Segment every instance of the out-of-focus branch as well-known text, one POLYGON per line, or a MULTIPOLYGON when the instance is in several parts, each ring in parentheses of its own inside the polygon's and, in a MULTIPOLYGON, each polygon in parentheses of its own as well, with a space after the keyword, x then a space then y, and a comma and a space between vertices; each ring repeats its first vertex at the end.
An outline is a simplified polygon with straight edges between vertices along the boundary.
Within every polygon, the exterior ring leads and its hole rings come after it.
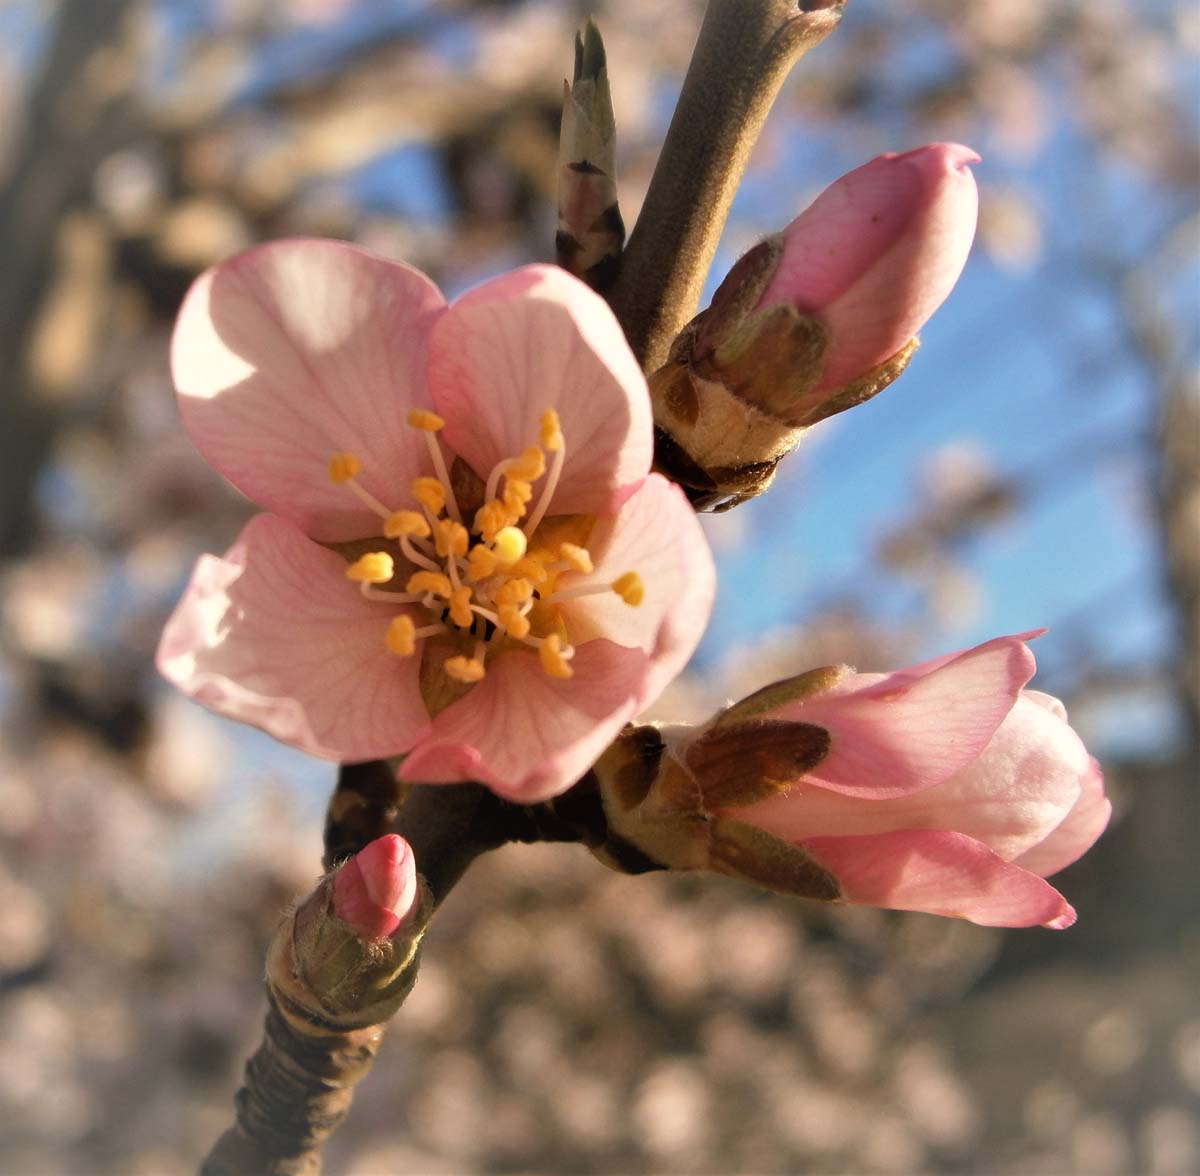
POLYGON ((646 199, 625 251, 619 277, 607 296, 645 370, 660 368, 677 333, 693 315, 727 215, 749 157, 781 84, 797 60, 831 33, 841 21, 843 0, 711 0, 679 99, 646 199))

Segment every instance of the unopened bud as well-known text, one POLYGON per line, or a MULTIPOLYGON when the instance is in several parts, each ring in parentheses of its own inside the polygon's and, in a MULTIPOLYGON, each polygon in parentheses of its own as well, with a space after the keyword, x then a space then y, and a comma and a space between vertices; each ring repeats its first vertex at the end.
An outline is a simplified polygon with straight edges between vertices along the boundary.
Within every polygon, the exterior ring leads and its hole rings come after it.
POLYGON ((373 841, 338 870, 333 879, 333 912, 363 939, 377 940, 389 937, 414 914, 418 895, 415 863, 406 842, 398 835, 390 834, 373 841))
POLYGON ((917 332, 948 294, 965 263, 975 228, 978 195, 968 164, 979 156, 958 144, 934 144, 907 153, 883 155, 838 180, 783 231, 755 245, 731 270, 709 306, 677 337, 667 364, 649 377, 657 424, 666 441, 660 446, 659 467, 681 484, 700 509, 723 509, 765 490, 777 464, 810 425, 869 399, 899 376, 917 348, 917 332))

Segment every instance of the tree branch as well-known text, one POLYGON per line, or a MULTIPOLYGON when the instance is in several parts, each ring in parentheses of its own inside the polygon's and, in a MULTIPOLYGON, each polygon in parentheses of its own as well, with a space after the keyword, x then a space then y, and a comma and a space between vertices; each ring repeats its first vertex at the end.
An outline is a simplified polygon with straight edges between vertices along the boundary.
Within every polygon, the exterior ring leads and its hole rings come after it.
POLYGON ((844 0, 710 0, 683 88, 641 212, 624 253, 619 277, 607 296, 638 359, 646 370, 655 370, 665 361, 671 341, 694 313, 731 204, 751 151, 783 81, 799 57, 828 36, 840 24, 844 0))

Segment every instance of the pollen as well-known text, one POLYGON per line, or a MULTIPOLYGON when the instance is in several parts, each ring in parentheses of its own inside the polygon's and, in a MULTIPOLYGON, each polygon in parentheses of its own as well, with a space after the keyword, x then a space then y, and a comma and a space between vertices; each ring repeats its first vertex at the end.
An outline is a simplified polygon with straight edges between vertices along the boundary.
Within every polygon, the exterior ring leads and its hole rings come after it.
POLYGON ((573 671, 564 655, 561 637, 556 633, 544 638, 538 648, 539 656, 542 668, 549 676, 564 679, 573 677, 573 671))
POLYGON ((420 571, 413 574, 409 579, 406 585, 406 590, 411 593, 420 594, 430 593, 444 599, 450 599, 453 590, 449 578, 442 573, 430 571, 420 571))
POLYGON ((517 518, 524 514, 526 505, 532 497, 533 491, 531 483, 520 479, 507 479, 502 501, 509 512, 517 518))
POLYGON ((559 559, 568 564, 571 570, 585 574, 590 574, 594 569, 593 562, 587 549, 572 543, 564 542, 559 546, 559 559))
POLYGON ((382 584, 390 581, 394 573, 394 558, 386 552, 371 552, 363 555, 346 569, 346 576, 356 582, 370 584, 382 584))
POLYGON ((626 604, 632 607, 636 607, 641 604, 644 598, 645 590, 640 576, 637 572, 629 571, 611 583, 612 590, 619 595, 626 604))
POLYGON ((384 535, 389 538, 397 538, 404 536, 419 538, 428 538, 431 533, 430 527, 424 516, 418 512, 410 510, 400 510, 392 513, 384 523, 384 535))
POLYGON ((522 559, 526 552, 527 546, 527 539, 523 532, 512 525, 501 528, 496 534, 493 541, 493 550, 502 565, 511 565, 522 559))
POLYGON ((541 585, 547 581, 549 574, 542 559, 537 556, 528 556, 518 561, 509 571, 514 575, 526 578, 536 585, 541 585))
POLYGON ((414 409, 408 413, 407 421, 410 426, 431 433, 441 430, 445 424, 445 420, 430 410, 414 409))
POLYGON ((446 503, 446 491, 441 481, 433 477, 423 476, 415 479, 412 484, 412 492, 417 501, 431 511, 435 516, 441 513, 446 503))
POLYGON ((564 442, 559 417, 556 411, 548 408, 542 415, 540 425, 540 438, 541 444, 544 448, 553 452, 562 449, 564 442))
POLYGON ((514 605, 518 606, 530 600, 533 595, 533 587, 529 580, 519 577, 508 580, 495 591, 495 599, 498 605, 514 605))
POLYGON ((477 510, 475 518, 475 528, 486 542, 491 542, 499 531, 511 525, 510 513, 501 502, 493 499, 485 503, 477 510))
POLYGON ((451 591, 449 599, 449 615, 452 622, 461 628, 469 628, 474 620, 474 615, 471 605, 473 594, 471 587, 465 585, 451 591))
POLYGON ((482 544, 475 544, 468 553, 468 577, 474 581, 481 581, 491 576, 497 569, 499 562, 497 555, 488 547, 482 544))
POLYGON ((535 481, 545 473, 546 468, 545 457, 541 447, 532 445, 522 453, 520 457, 512 460, 505 469, 505 473, 508 478, 531 482, 535 481))
POLYGON ((469 658, 460 655, 448 659, 443 662, 443 669, 447 675, 457 681, 470 684, 478 682, 485 677, 485 668, 482 661, 474 658, 469 658))
POLYGON ((438 521, 436 528, 435 545, 437 554, 444 559, 450 556, 462 557, 467 554, 469 539, 469 534, 466 528, 460 523, 448 519, 438 521))
POLYGON ((385 640, 387 647, 394 655, 407 657, 413 655, 415 648, 415 625, 410 617, 402 614, 392 618, 386 633, 385 640))
POLYGON ((331 481, 336 484, 344 484, 357 476, 361 470, 361 464, 359 460, 354 454, 346 452, 332 454, 328 463, 328 473, 331 481))
POLYGON ((502 626, 510 636, 519 640, 529 635, 531 625, 529 620, 515 604, 499 604, 497 608, 498 617, 502 626))

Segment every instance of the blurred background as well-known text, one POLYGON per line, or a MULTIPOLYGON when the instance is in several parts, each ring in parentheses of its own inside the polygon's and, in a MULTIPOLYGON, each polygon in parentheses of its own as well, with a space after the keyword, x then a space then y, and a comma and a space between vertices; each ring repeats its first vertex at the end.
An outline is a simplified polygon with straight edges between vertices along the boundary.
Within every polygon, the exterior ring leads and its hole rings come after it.
MULTIPOLYGON (((851 0, 841 30, 803 62, 780 96, 734 210, 710 287, 757 237, 782 226, 831 180, 879 152, 956 138, 980 150, 981 228, 973 260, 903 380, 874 401, 815 429, 766 497, 707 524, 721 567, 721 596, 705 644, 657 713, 692 718, 762 682, 835 660, 872 670, 1044 624, 1036 686, 1060 695, 1106 770, 1118 815, 1095 852, 1059 878, 1081 921, 1069 933, 992 931, 926 916, 816 909, 711 878, 617 877, 572 847, 509 848, 475 867, 434 925, 419 983, 327 1157, 331 1173, 1195 1172, 1200 1169, 1200 922, 1195 904, 1200 651, 1199 8, 1186 0, 851 0)), ((518 262, 552 257, 558 109, 577 24, 594 13, 607 42, 620 141, 622 211, 633 224, 699 24, 700 0, 441 0, 0 0, 0 1166, 5 1172, 188 1173, 228 1119, 241 1066, 259 1034, 263 949, 281 909, 319 874, 321 817, 334 772, 170 693, 150 665, 157 634, 199 552, 225 550, 250 509, 204 465, 180 431, 165 350, 179 299, 200 269, 256 240, 303 233, 344 237, 425 268, 450 294, 518 262)))

